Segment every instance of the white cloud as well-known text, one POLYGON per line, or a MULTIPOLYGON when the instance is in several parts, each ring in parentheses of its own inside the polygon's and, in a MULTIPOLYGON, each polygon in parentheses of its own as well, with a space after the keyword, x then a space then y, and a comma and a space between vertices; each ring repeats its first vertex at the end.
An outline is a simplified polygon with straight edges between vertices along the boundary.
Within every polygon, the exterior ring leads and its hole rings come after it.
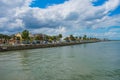
POLYGON ((97 33, 91 32, 93 33, 88 33, 86 34, 90 36, 93 35, 95 37, 103 38, 114 39, 120 39, 120 28, 113 28, 107 31, 108 32, 97 33))
POLYGON ((114 28, 109 30, 111 32, 119 32, 120 34, 120 28, 114 28))
MULTIPOLYGON (((51 32, 58 33, 64 33, 68 31, 72 31, 72 29, 79 29, 90 28, 94 29, 101 28, 107 28, 113 26, 120 26, 120 15, 112 16, 108 16, 110 12, 120 5, 120 1, 118 0, 110 0, 106 1, 106 3, 100 6, 94 6, 92 5, 91 0, 70 0, 65 2, 65 3, 57 5, 49 6, 47 8, 43 9, 37 7, 33 8, 29 7, 30 4, 32 0, 14 0, 16 1, 10 0, 0 0, 0 11, 1 9, 0 16, 0 29, 4 31, 13 31, 17 29, 18 30, 26 29, 26 28, 30 30, 37 31, 37 32, 42 31, 40 32, 46 31, 46 33, 53 33, 51 32), (4 28, 7 27, 7 29, 4 28), (60 27, 61 26, 63 27, 60 27)), ((97 0, 92 0, 92 1, 96 1, 97 0)))
POLYGON ((34 29, 35 30, 31 29, 30 28, 30 32, 35 33, 40 33, 52 35, 58 34, 62 34, 65 35, 66 33, 66 28, 64 27, 60 27, 56 28, 46 28, 34 29))
POLYGON ((110 0, 108 1, 102 6, 105 7, 106 10, 109 11, 114 10, 119 4, 120 6, 120 0, 110 0))

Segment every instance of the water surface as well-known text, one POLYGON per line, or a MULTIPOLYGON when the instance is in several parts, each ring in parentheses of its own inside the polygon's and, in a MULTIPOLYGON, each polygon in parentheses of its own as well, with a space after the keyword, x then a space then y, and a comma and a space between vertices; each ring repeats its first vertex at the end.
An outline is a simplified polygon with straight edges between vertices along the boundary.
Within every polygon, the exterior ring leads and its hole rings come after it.
POLYGON ((120 42, 118 41, 113 41, 111 42, 103 42, 95 43, 83 44, 70 46, 51 48, 38 49, 26 50, 16 51, 4 52, 0 52, 0 80, 120 80, 120 42))

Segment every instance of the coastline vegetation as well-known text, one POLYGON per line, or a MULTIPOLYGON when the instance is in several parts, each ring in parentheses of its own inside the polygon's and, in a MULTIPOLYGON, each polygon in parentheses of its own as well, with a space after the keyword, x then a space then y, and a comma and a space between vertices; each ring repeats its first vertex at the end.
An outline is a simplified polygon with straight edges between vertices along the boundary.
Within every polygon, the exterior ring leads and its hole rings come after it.
POLYGON ((78 36, 70 35, 65 37, 61 34, 53 35, 49 35, 38 33, 40 34, 32 34, 27 30, 25 30, 20 33, 15 34, 8 36, 10 35, 0 34, 0 52, 3 51, 21 50, 28 49, 44 48, 55 47, 64 46, 73 45, 87 43, 91 43, 103 41, 98 38, 93 38, 86 36, 88 35, 78 36))
POLYGON ((62 37, 64 36, 62 34, 54 35, 54 36, 43 34, 32 34, 27 30, 25 30, 20 33, 15 34, 8 36, 10 35, 0 34, 0 45, 4 45, 4 44, 8 45, 12 45, 25 44, 48 44, 52 43, 50 44, 54 43, 53 44, 57 43, 68 42, 75 42, 85 41, 89 40, 87 41, 92 40, 101 40, 97 38, 86 37, 88 36, 86 35, 80 36, 76 36, 70 35, 66 37, 62 37))

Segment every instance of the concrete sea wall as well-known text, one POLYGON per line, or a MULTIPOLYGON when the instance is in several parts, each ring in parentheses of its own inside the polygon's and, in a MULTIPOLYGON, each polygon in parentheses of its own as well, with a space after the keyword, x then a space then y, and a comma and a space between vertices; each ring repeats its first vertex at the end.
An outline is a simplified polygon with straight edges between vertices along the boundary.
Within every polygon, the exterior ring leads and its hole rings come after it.
POLYGON ((88 43, 92 43, 99 42, 101 41, 84 41, 80 42, 72 42, 66 43, 68 42, 63 43, 49 44, 26 44, 22 45, 10 46, 0 46, 0 52, 7 51, 21 50, 30 49, 44 48, 56 47, 65 46, 74 45, 88 43))

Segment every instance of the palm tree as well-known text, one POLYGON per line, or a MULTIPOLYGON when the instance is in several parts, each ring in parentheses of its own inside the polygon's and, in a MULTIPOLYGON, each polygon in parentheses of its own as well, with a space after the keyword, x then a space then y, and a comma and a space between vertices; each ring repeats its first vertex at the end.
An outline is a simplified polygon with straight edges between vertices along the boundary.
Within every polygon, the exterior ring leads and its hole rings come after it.
POLYGON ((51 42, 52 44, 53 38, 52 36, 48 36, 50 44, 51 42))
POLYGON ((24 40, 26 44, 27 41, 27 44, 30 39, 29 36, 29 31, 28 30, 24 30, 22 33, 22 35, 21 35, 23 40, 24 40))
POLYGON ((35 39, 36 43, 39 43, 40 45, 40 36, 38 35, 34 37, 36 38, 35 39))
POLYGON ((83 38, 83 40, 86 40, 87 39, 87 35, 84 35, 83 38))
POLYGON ((72 35, 70 35, 70 39, 71 41, 75 41, 75 37, 72 35))
POLYGON ((55 44, 58 38, 57 36, 52 36, 52 38, 54 42, 55 44))
POLYGON ((62 34, 59 34, 58 37, 60 42, 61 42, 62 34))
POLYGON ((0 34, 0 38, 2 39, 4 44, 8 42, 10 38, 10 36, 4 34, 0 34))
POLYGON ((66 37, 63 39, 67 42, 70 42, 68 37, 66 37))

